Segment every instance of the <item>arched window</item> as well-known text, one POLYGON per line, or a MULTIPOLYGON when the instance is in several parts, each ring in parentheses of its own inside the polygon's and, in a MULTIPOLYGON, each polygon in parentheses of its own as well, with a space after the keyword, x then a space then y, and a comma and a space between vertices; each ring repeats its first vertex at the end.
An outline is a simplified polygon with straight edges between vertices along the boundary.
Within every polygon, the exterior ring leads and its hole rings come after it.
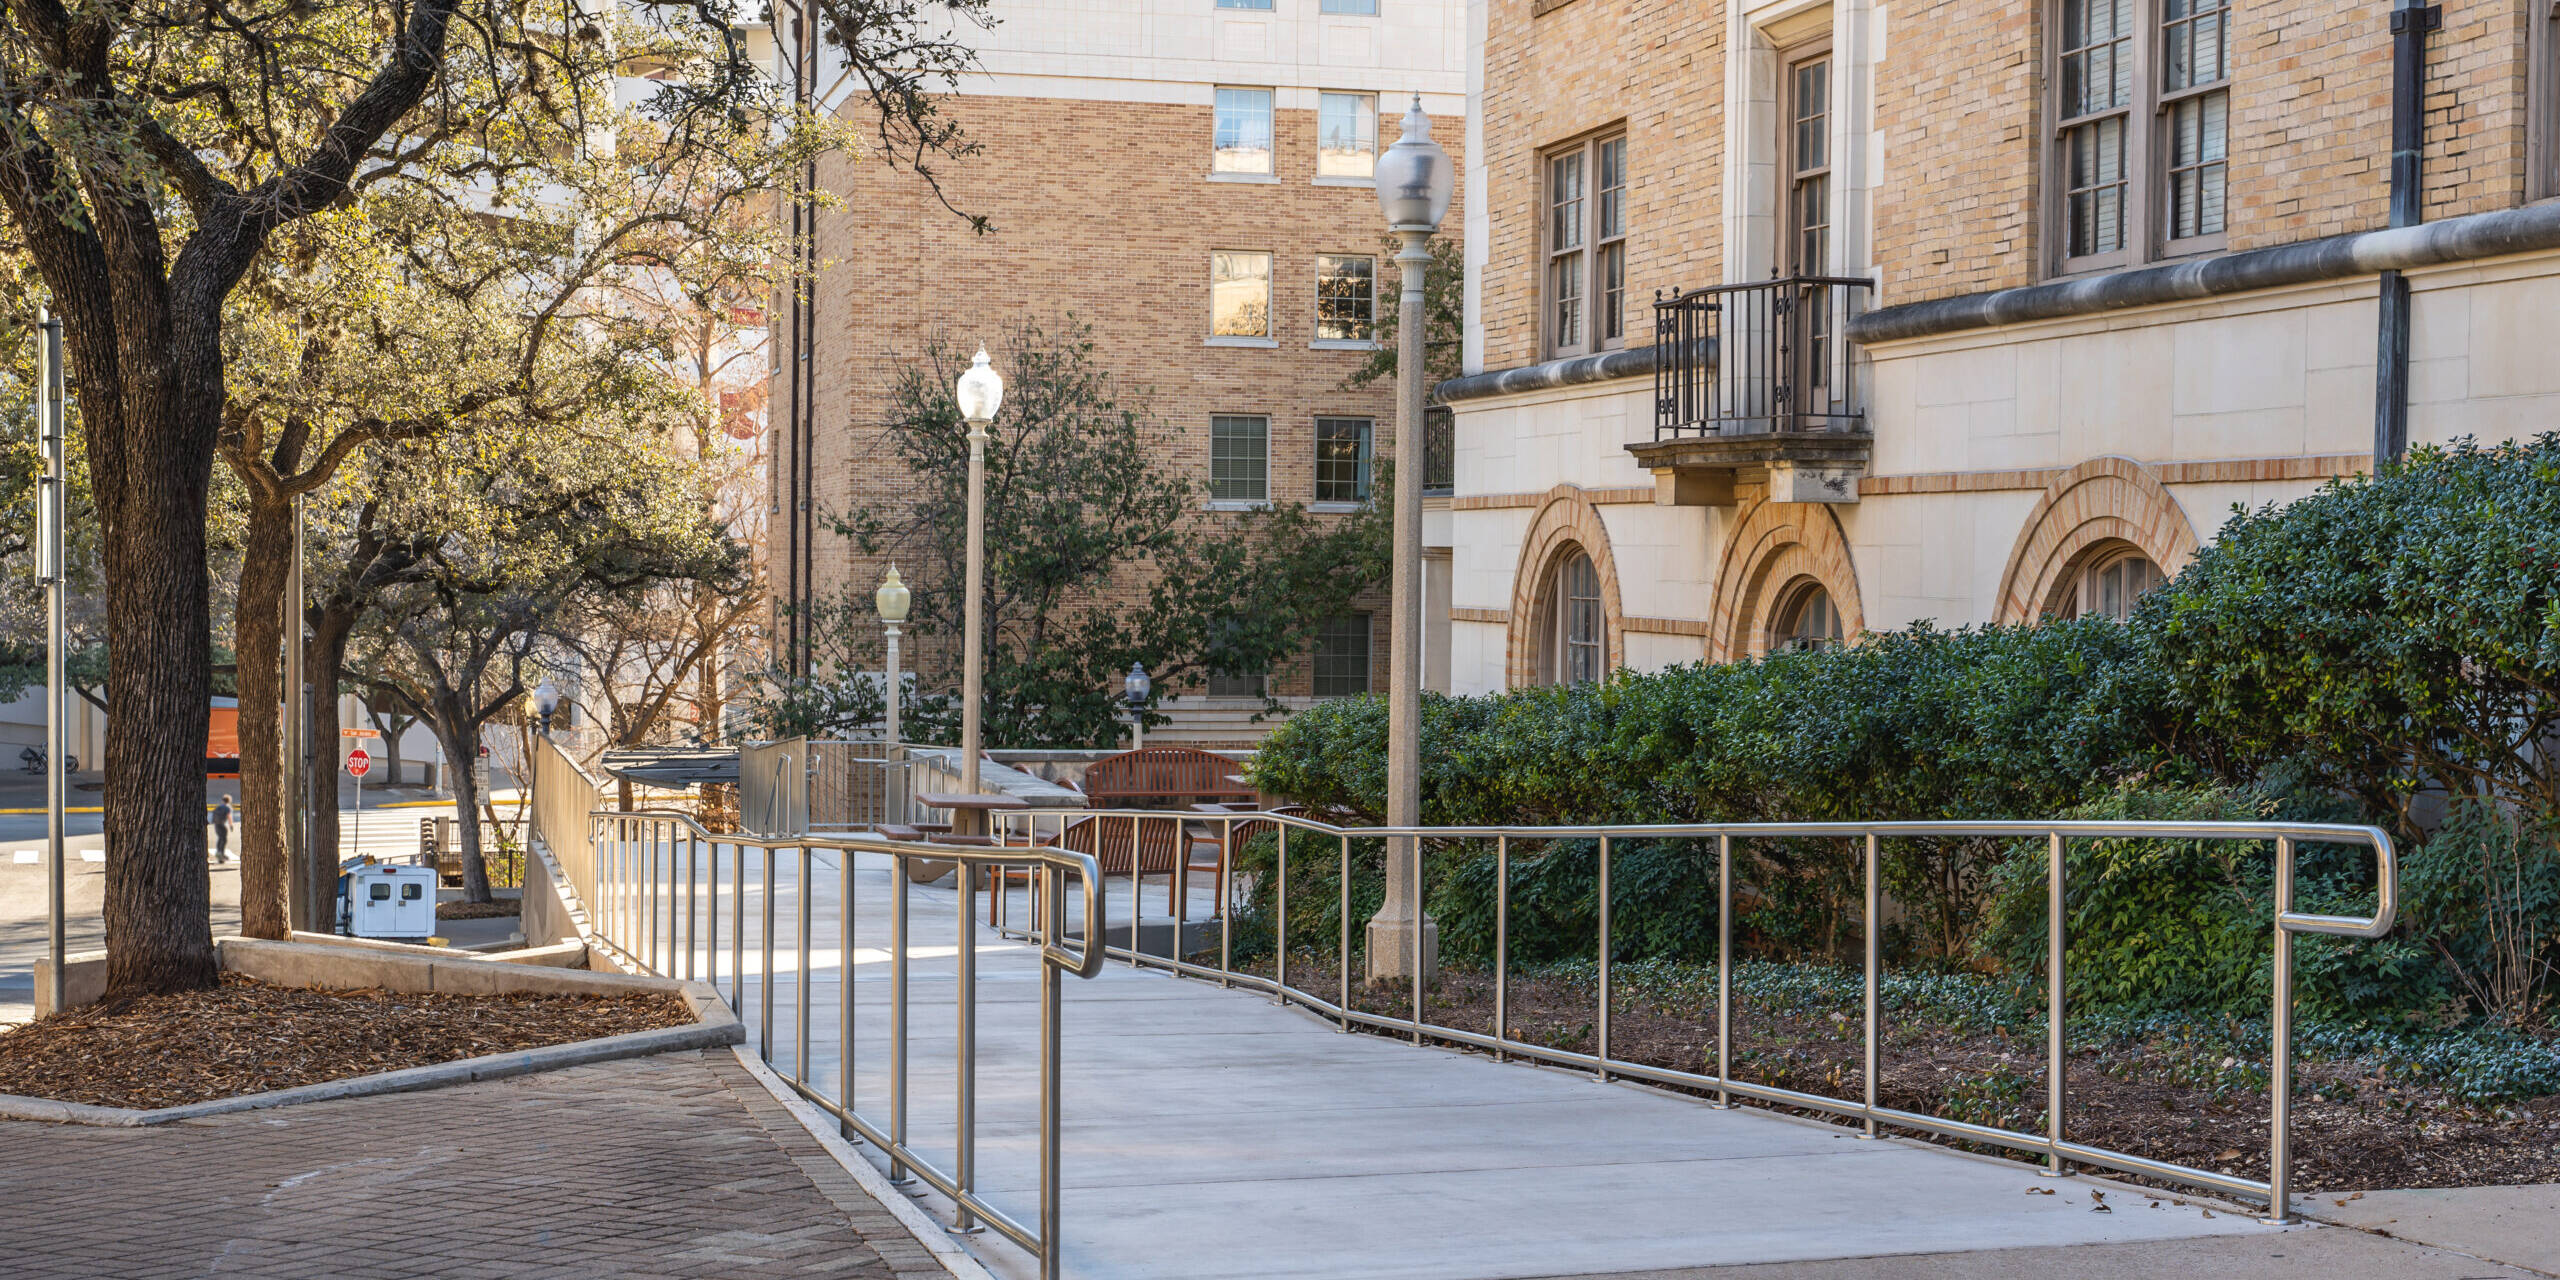
POLYGON ((2088 557, 2084 566, 2070 580, 2055 612, 2065 618, 2099 613, 2120 620, 2128 618, 2139 598, 2166 582, 2166 576, 2158 566, 2139 551, 2118 543, 2088 557))
POLYGON ((1771 648, 1777 650, 1800 651, 1831 648, 1840 645, 1844 639, 1840 616, 1829 594, 1819 583, 1805 582, 1786 596, 1778 615, 1778 624, 1771 648))
POLYGON ((1557 563, 1549 589, 1551 620, 1546 644, 1545 681, 1552 684, 1575 684, 1599 680, 1607 673, 1607 643, 1605 617, 1598 574, 1590 555, 1575 548, 1557 563))

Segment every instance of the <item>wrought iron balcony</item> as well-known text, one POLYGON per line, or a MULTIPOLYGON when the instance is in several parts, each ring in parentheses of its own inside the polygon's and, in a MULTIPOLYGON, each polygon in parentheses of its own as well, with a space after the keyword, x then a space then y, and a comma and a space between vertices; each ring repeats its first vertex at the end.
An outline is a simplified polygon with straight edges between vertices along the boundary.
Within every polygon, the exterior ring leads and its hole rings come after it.
POLYGON ((1454 491, 1454 413, 1448 406, 1435 405, 1425 408, 1423 423, 1423 488, 1427 495, 1444 495, 1454 491))
POLYGON ((1863 370, 1846 336, 1848 322, 1863 309, 1870 283, 1860 278, 1794 277, 1656 296, 1654 442, 1628 447, 1657 476, 1662 502, 1677 505, 1731 503, 1737 481, 1766 482, 1775 500, 1852 502, 1869 452, 1863 370))
POLYGON ((1862 309, 1870 283, 1861 278, 1797 277, 1676 293, 1656 300, 1656 437, 1865 430, 1862 378, 1845 336, 1848 321, 1862 309))

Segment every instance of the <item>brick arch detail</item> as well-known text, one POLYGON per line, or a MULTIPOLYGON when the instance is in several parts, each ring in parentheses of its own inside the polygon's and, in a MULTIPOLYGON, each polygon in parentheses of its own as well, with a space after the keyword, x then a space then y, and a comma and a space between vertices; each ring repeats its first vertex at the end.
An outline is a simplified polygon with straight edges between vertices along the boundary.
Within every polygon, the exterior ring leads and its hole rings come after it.
POLYGON ((2113 543, 2130 544, 2172 577, 2192 559, 2200 545, 2194 527, 2173 495, 2146 466, 2124 457, 2106 456, 2089 460, 2064 473, 2046 488, 2022 530, 2003 572, 1997 620, 2008 623, 2033 622, 2046 614, 2069 573, 2096 547, 2113 543))
POLYGON ((1618 574, 1600 509, 1580 486, 1562 482, 1545 493, 1526 533, 1516 567, 1507 638, 1506 686, 1518 689, 1538 683, 1536 632, 1549 579, 1567 551, 1578 548, 1591 558, 1601 588, 1607 668, 1613 672, 1625 666, 1624 618, 1618 574))
POLYGON ((1763 655, 1769 650, 1775 610, 1789 587, 1808 579, 1823 586, 1839 614, 1844 637, 1852 641, 1865 631, 1862 598, 1845 534, 1829 504, 1775 503, 1763 499, 1741 511, 1727 540, 1716 581, 1708 639, 1708 660, 1724 663, 1763 655))

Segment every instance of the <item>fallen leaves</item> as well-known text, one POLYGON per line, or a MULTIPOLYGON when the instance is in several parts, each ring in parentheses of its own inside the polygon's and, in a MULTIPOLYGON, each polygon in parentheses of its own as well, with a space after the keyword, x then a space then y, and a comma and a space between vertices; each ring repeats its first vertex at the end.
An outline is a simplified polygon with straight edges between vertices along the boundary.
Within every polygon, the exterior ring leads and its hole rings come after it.
POLYGON ((471 995, 312 990, 276 987, 226 974, 219 988, 75 1009, 0 1032, 0 1092, 115 1107, 158 1108, 681 1024, 693 1017, 682 999, 672 994, 623 996, 471 995))

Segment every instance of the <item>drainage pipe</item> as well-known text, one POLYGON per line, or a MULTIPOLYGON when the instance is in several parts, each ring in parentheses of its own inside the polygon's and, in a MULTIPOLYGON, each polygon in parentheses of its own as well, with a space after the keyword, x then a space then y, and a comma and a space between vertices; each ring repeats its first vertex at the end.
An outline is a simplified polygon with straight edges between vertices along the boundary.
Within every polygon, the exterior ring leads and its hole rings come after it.
MULTIPOLYGON (((2393 40, 2392 123, 2389 222, 2392 228, 2415 227, 2423 221, 2424 76, 2426 34, 2441 25, 2441 6, 2402 0, 2389 16, 2393 40)), ((2397 267, 2382 271, 2379 282, 2374 449, 2377 467, 2402 457, 2408 445, 2409 361, 2411 334, 2411 291, 2403 273, 2397 267)))

